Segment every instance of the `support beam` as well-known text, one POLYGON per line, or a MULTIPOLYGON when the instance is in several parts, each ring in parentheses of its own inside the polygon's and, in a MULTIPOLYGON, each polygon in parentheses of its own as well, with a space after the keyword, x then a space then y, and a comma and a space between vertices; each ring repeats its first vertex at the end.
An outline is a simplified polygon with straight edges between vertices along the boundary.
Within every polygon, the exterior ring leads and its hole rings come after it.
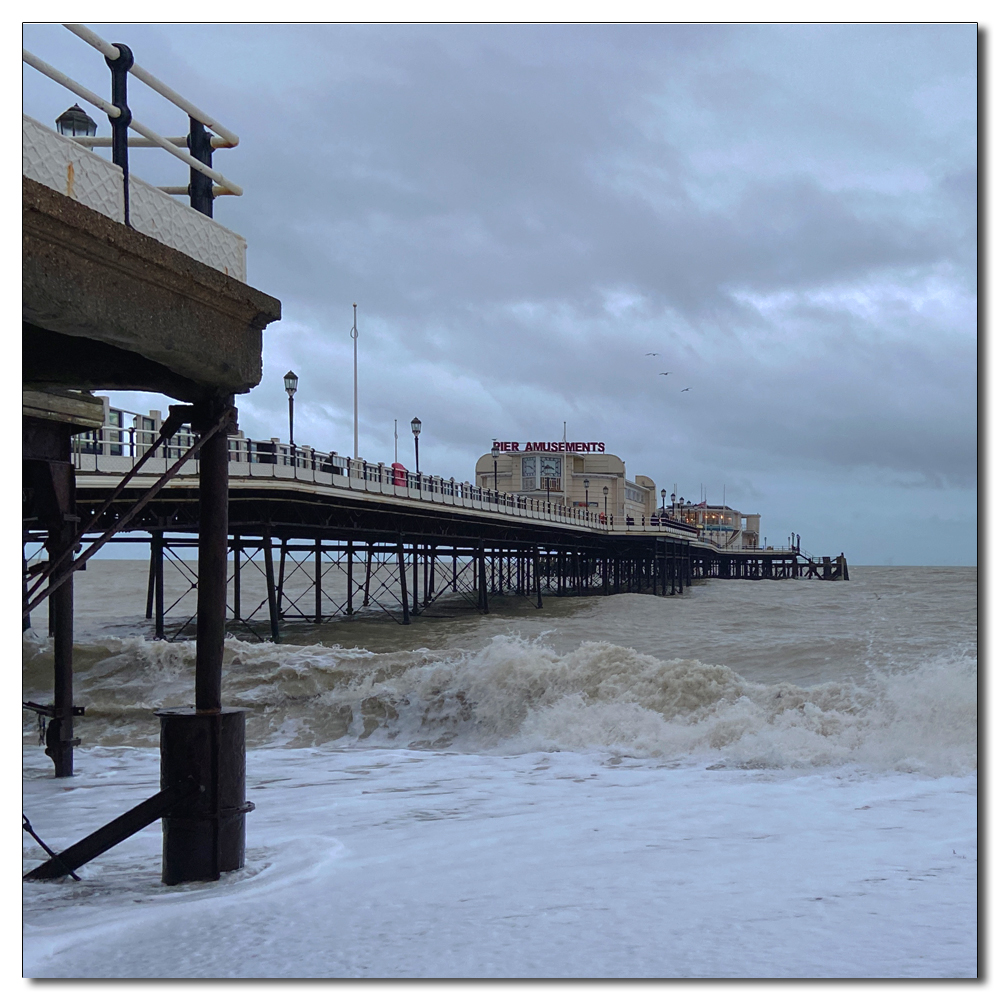
POLYGON ((280 642, 278 609, 275 582, 272 543, 272 537, 268 534, 262 539, 262 546, 264 550, 265 575, 269 616, 272 641, 276 643, 280 642))
POLYGON ((235 432, 235 408, 231 396, 204 405, 194 430, 203 434, 216 424, 225 408, 232 412, 232 420, 205 441, 201 448, 199 470, 198 604, 196 642, 195 706, 198 712, 217 714, 221 709, 221 683, 226 621, 228 564, 228 484, 229 466, 227 433, 235 432))
MULTIPOLYGON (((410 621, 408 605, 408 599, 406 585, 406 566, 404 548, 402 536, 401 534, 398 541, 397 556, 399 580, 400 584, 402 613, 404 625, 409 625, 410 621)), ((369 569, 371 562, 371 543, 369 543, 369 569)), ((366 598, 367 596, 367 581, 366 583, 366 598)))
POLYGON ((234 556, 233 589, 233 619, 239 622, 242 618, 241 607, 241 579, 242 557, 242 545, 240 536, 238 533, 233 536, 232 549, 234 556))
POLYGON ((321 539, 317 537, 315 547, 315 615, 314 620, 316 624, 322 623, 322 548, 321 539))

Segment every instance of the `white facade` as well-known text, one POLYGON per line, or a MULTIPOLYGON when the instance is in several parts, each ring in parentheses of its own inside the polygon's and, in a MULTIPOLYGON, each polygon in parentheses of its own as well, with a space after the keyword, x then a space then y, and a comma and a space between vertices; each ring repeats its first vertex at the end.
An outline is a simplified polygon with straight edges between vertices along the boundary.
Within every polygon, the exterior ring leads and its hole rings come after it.
POLYGON ((495 478, 492 453, 484 454, 476 463, 475 484, 480 487, 557 503, 572 507, 588 507, 591 511, 620 521, 642 523, 657 511, 655 484, 649 477, 637 476, 634 481, 627 477, 624 461, 618 456, 605 452, 603 442, 528 442, 513 449, 513 442, 500 442, 506 448, 498 453, 495 478))

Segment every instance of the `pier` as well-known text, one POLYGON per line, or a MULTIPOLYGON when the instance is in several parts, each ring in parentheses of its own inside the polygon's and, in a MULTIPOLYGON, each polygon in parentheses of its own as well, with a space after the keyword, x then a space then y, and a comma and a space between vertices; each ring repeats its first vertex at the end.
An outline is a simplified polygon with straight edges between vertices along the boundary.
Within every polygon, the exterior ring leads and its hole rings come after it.
POLYGON ((196 638, 195 686, 190 706, 161 708, 161 791, 59 853, 24 877, 61 878, 155 820, 163 820, 163 882, 211 881, 243 866, 245 802, 244 713, 223 707, 222 668, 225 635, 234 628, 277 643, 290 622, 349 622, 362 613, 381 613, 404 625, 439 608, 487 615, 497 595, 513 595, 537 608, 550 598, 632 592, 671 597, 702 579, 848 579, 844 558, 815 560, 799 550, 733 546, 667 511, 627 517, 516 493, 282 443, 249 441, 239 432, 236 399, 261 380, 263 330, 281 317, 281 302, 246 283, 246 242, 213 220, 214 199, 243 192, 213 165, 214 152, 238 145, 239 137, 142 68, 127 45, 104 40, 80 24, 65 27, 99 52, 111 73, 109 102, 26 50, 23 61, 108 117, 111 138, 97 137, 97 123, 77 104, 59 115, 56 130, 22 116, 23 204, 22 331, 23 353, 23 624, 46 600, 54 654, 53 701, 24 706, 39 716, 56 777, 73 776, 74 718, 86 711, 73 698, 73 578, 104 546, 139 535, 150 547, 145 613, 158 640, 180 636, 189 625, 196 638), (179 401, 158 428, 107 426, 104 405, 92 390, 136 390, 163 393, 179 401), (196 612, 177 627, 165 602, 164 568, 184 550, 197 550, 196 612), (136 79, 183 111, 185 135, 161 137, 136 118, 128 87, 136 79), (186 184, 154 188, 130 172, 129 147, 157 147, 186 164, 186 184), (255 604, 248 596, 247 573, 264 575, 264 598, 255 604), (110 161, 92 150, 110 146, 110 161))
MULTIPOLYGON (((701 579, 847 579, 843 558, 815 560, 796 548, 727 548, 693 525, 668 515, 628 519, 528 497, 273 441, 257 442, 234 436, 229 438, 227 629, 251 637, 280 641, 283 623, 345 621, 377 611, 405 626, 443 600, 452 614, 467 610, 488 615, 492 595, 515 595, 540 608, 545 598, 634 592, 671 597, 701 579), (255 603, 244 597, 246 576, 264 579, 266 596, 255 603)), ((78 507, 81 518, 91 521, 84 545, 129 520, 118 540, 140 531, 149 546, 149 585, 144 609, 158 639, 186 636, 191 617, 168 626, 164 595, 164 568, 196 548, 200 514, 200 459, 186 461, 133 518, 133 506, 166 474, 190 436, 181 428, 121 491, 121 477, 135 470, 144 444, 116 428, 105 428, 103 444, 91 435, 89 451, 80 446, 74 456, 78 507)), ((185 562, 191 590, 198 587, 197 568, 185 562)))

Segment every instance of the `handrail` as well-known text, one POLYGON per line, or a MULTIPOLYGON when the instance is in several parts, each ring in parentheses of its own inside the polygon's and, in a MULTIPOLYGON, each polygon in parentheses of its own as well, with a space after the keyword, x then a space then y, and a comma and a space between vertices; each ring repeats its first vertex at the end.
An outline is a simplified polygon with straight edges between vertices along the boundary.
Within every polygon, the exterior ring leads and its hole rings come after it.
MULTIPOLYGON (((134 63, 128 71, 189 115, 214 131, 228 143, 230 148, 239 145, 239 136, 222 126, 214 119, 143 68, 134 63)), ((121 51, 114 45, 106 41, 84 25, 75 23, 63 23, 63 26, 112 60, 118 60, 121 51)))
POLYGON ((122 169, 125 183, 124 222, 130 226, 128 163, 128 147, 136 144, 128 139, 128 129, 141 135, 146 143, 161 148, 187 165, 189 169, 215 182, 216 187, 207 186, 192 173, 190 185, 160 188, 169 194, 189 194, 193 208, 211 216, 211 201, 220 194, 243 195, 243 188, 211 166, 213 149, 235 147, 240 142, 237 135, 140 66, 136 65, 127 46, 109 43, 83 24, 65 23, 65 27, 104 55, 112 70, 114 103, 105 100, 86 87, 27 50, 22 48, 23 61, 106 114, 112 122, 112 139, 107 142, 86 136, 83 146, 112 145, 112 161, 122 169), (189 115, 190 135, 182 140, 165 137, 133 117, 126 101, 124 80, 128 72, 189 115), (218 136, 210 136, 202 126, 212 129, 218 136))
POLYGON ((129 128, 133 129, 194 169, 225 187, 235 195, 242 195, 243 191, 242 187, 227 179, 221 174, 171 143, 165 138, 133 118, 129 123, 129 128))
MULTIPOLYGON (((458 501, 457 506, 482 505, 499 514, 563 524, 575 524, 599 531, 663 535, 666 531, 683 540, 696 540, 697 528, 658 514, 642 518, 639 525, 617 515, 576 507, 520 494, 503 493, 467 482, 415 472, 304 446, 286 444, 275 439, 260 441, 240 436, 228 436, 230 464, 247 466, 247 472, 231 468, 232 479, 288 479, 333 488, 387 494, 432 503, 458 501)), ((157 437, 156 429, 107 425, 100 429, 73 436, 73 458, 79 474, 86 475, 93 456, 93 473, 120 475, 157 437), (101 458, 105 459, 106 473, 101 473, 101 458)), ((156 448, 158 460, 168 462, 180 455, 192 440, 193 433, 186 425, 156 448)))
POLYGON ((111 118, 116 118, 120 116, 121 110, 103 99, 88 89, 27 50, 22 47, 22 61, 26 63, 56 82, 67 88, 78 96, 99 108, 111 118))

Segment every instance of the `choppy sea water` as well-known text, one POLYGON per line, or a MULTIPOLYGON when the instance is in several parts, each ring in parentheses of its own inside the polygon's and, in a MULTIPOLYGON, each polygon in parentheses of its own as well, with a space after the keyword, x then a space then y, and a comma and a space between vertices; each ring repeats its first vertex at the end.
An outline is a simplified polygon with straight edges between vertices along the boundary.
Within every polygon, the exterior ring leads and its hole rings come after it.
MULTIPOLYGON (((266 943, 246 974, 270 976, 975 976, 976 620, 976 569, 851 567, 851 581, 706 581, 671 599, 646 595, 547 599, 541 612, 513 595, 492 600, 488 617, 445 602, 406 627, 368 615, 351 622, 290 626, 279 645, 232 637, 226 641, 225 701, 248 709, 248 794, 259 803, 248 824, 248 867, 214 888, 180 892, 157 885, 158 835, 154 827, 85 868, 88 885, 26 889, 26 974, 74 975, 85 939, 87 975, 169 975, 171 960, 180 975, 240 975, 231 959, 183 946, 194 910, 203 933, 215 933, 227 907, 275 882, 273 919, 290 893, 329 910, 330 931, 247 920, 266 943), (119 891, 143 904, 150 935, 176 945, 153 958, 152 938, 124 916, 119 891), (127 945, 102 943, 80 929, 96 913, 103 928, 127 926, 127 945), (360 892, 346 918, 322 893, 360 892), (304 887, 295 858, 318 875, 304 887), (701 945, 687 939, 703 923, 701 945)), ((153 642, 144 616, 145 564, 106 560, 78 577, 77 703, 86 705, 77 778, 55 786, 25 718, 26 802, 70 841, 155 789, 156 707, 189 703, 193 696, 194 642, 153 642)), ((29 632, 24 639, 24 697, 48 701, 52 655, 45 636, 29 632)), ((171 621, 183 625, 183 599, 171 621)))

